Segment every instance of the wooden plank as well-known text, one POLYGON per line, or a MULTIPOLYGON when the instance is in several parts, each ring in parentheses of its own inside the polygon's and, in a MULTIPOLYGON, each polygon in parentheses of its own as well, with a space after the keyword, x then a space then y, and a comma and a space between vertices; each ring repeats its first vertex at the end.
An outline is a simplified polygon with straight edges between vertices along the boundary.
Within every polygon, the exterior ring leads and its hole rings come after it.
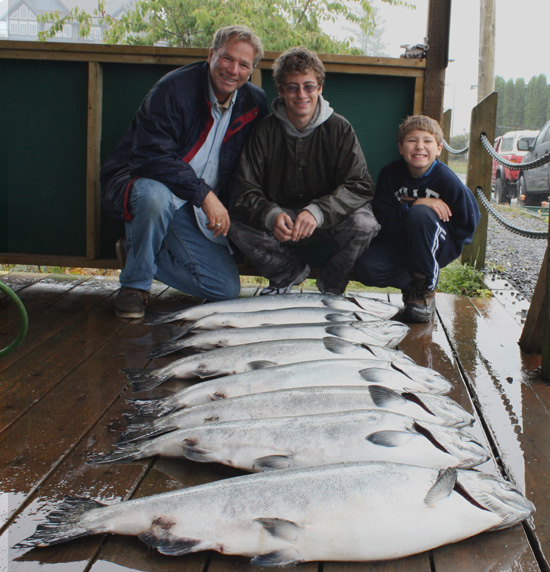
MULTIPOLYGON (((11 386, 13 382, 5 372, 13 364, 19 360, 24 360, 27 355, 45 341, 82 316, 103 298, 113 293, 115 285, 114 281, 99 282, 90 280, 90 277, 81 277, 60 275, 44 279, 29 287, 18 292, 18 296, 25 307, 29 318, 29 327, 27 335, 22 344, 13 352, 4 357, 0 363, 0 386, 0 392, 11 386), (80 288, 81 296, 68 296, 67 294, 76 288, 80 288)), ((10 304, 4 313, 5 319, 5 325, 0 332, 0 342, 14 339, 19 327, 19 318, 15 306, 10 304)), ((20 367, 24 368, 28 366, 26 362, 22 361, 20 367)))
POLYGON ((549 409, 539 400, 542 394, 545 398, 549 390, 537 381, 537 361, 522 354, 517 344, 521 328, 495 299, 473 299, 437 295, 438 311, 444 316, 447 333, 471 392, 475 395, 477 407, 491 438, 507 477, 518 486, 535 505, 537 510, 532 523, 526 523, 529 534, 534 535, 540 545, 541 554, 536 555, 547 560, 550 549, 550 514, 545 487, 540 486, 550 469, 550 458, 547 454, 550 442, 549 409), (532 388, 536 383, 538 395, 532 388))

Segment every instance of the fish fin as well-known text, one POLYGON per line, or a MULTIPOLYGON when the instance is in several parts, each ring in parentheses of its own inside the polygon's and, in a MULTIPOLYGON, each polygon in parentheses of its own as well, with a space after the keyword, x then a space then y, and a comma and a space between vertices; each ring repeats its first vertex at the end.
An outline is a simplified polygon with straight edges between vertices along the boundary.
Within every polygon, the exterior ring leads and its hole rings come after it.
POLYGON ((89 511, 106 505, 89 498, 74 496, 67 496, 58 508, 50 512, 46 518, 48 522, 43 524, 39 524, 35 532, 29 537, 23 541, 15 545, 16 548, 28 548, 49 546, 96 533, 97 531, 89 529, 81 524, 82 516, 89 511))
POLYGON ((265 554, 256 556, 251 559, 251 563, 258 566, 270 567, 281 566, 289 566, 296 565, 304 561, 304 558, 300 556, 299 552, 293 548, 282 550, 280 550, 265 554))
POLYGON ((379 383, 383 385, 388 376, 389 375, 393 375, 391 371, 387 369, 376 367, 366 368, 359 371, 360 376, 366 381, 373 383, 379 383))
POLYGON ((378 408, 383 408, 389 404, 393 401, 398 402, 404 401, 404 398, 400 394, 395 391, 380 385, 373 385, 368 387, 368 390, 373 401, 378 408))
POLYGON ((156 312, 148 311, 145 319, 143 324, 148 325, 162 324, 184 319, 184 318, 179 316, 180 312, 156 312))
POLYGON ((190 332, 195 328, 195 322, 191 322, 185 326, 168 326, 170 329, 170 336, 167 341, 173 342, 183 337, 190 332))
POLYGON ((174 525, 172 523, 164 524, 155 522, 152 526, 153 528, 145 533, 138 535, 138 538, 148 546, 154 548, 161 554, 176 556, 188 554, 200 550, 196 548, 202 541, 197 539, 183 538, 171 534, 168 530, 162 527, 174 525))
POLYGON ((127 368, 123 370, 127 378, 132 384, 133 391, 138 392, 153 389, 165 381, 165 380, 155 374, 155 370, 139 369, 133 369, 127 368))
POLYGON ((323 342, 326 349, 334 353, 338 354, 342 354, 349 353, 349 350, 355 347, 355 344, 339 338, 331 337, 324 337, 323 342))
POLYGON ((227 394, 219 391, 214 392, 216 393, 210 394, 209 395, 210 399, 213 401, 214 401, 227 398, 227 394))
POLYGON ((330 322, 334 322, 338 323, 343 321, 342 315, 341 313, 333 312, 335 313, 330 313, 325 315, 325 319, 330 322))
POLYGON ((215 370, 201 369, 199 370, 189 371, 189 375, 198 377, 198 378, 202 379, 226 375, 230 374, 232 372, 221 370, 215 370))
POLYGON ((249 362, 249 366, 250 366, 252 370, 264 369, 265 368, 271 367, 277 365, 276 363, 268 360, 256 360, 258 361, 249 362))
POLYGON ((263 471, 283 469, 288 468, 292 466, 291 457, 287 455, 270 455, 255 459, 253 463, 253 471, 263 471))
POLYGON ((450 468, 439 470, 436 481, 427 494, 424 500, 425 505, 432 507, 440 500, 449 496, 453 490, 457 480, 457 472, 456 468, 450 467, 450 468))
POLYGON ((197 447, 197 441, 193 439, 185 439, 182 444, 183 455, 188 459, 192 461, 199 462, 215 462, 219 459, 214 458, 211 452, 203 448, 197 447))
POLYGON ((280 539, 290 542, 296 541, 299 535, 301 526, 292 521, 280 518, 273 518, 267 517, 265 518, 257 518, 253 520, 262 526, 262 527, 274 537, 280 539))
MULTIPOLYGON (((126 402, 136 409, 140 417, 151 417, 155 418, 164 416, 176 410, 175 407, 164 404, 164 398, 153 398, 149 399, 126 399, 126 402)), ((138 417, 134 414, 130 414, 126 413, 125 415, 129 420, 138 417)))
POLYGON ((407 432, 386 430, 384 431, 380 431, 374 432, 367 436, 366 440, 376 445, 387 447, 396 447, 404 445, 410 438, 411 434, 407 432))
POLYGON ((347 327, 345 323, 341 323, 337 325, 333 325, 325 327, 325 331, 328 335, 335 336, 339 338, 343 338, 346 331, 347 327))
POLYGON ((171 340, 159 343, 153 350, 149 353, 148 358, 153 359, 165 356, 178 351, 186 347, 187 345, 187 340, 182 340, 178 339, 176 340, 171 340))
POLYGON ((120 437, 115 444, 117 446, 138 441, 142 441, 146 439, 152 439, 166 434, 178 429, 178 426, 167 426, 157 429, 155 429, 153 425, 144 423, 143 424, 137 423, 128 426, 126 430, 120 436, 120 437))

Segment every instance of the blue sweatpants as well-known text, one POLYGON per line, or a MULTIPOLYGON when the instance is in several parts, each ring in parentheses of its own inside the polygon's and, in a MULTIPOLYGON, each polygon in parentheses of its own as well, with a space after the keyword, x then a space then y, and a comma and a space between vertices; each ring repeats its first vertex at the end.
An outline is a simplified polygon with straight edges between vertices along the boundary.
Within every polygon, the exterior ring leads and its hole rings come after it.
MULTIPOLYGON (((439 258, 447 236, 445 225, 431 208, 425 205, 417 205, 410 208, 406 216, 404 225, 400 233, 394 236, 389 236, 382 231, 357 260, 354 271, 354 279, 368 286, 385 287, 389 286, 405 290, 411 281, 412 273, 423 274, 427 279, 427 287, 432 290, 436 288, 442 262, 439 258)), ((443 266, 451 262, 447 260, 443 266)))

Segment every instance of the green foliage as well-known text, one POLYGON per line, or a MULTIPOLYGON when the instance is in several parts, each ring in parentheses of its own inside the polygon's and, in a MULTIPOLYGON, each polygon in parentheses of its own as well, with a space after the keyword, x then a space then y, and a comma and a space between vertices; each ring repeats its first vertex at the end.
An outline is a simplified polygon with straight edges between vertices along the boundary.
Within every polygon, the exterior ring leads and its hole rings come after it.
POLYGON ((539 129, 544 123, 550 119, 550 104, 549 95, 550 91, 545 74, 531 77, 526 87, 524 78, 518 78, 515 82, 511 79, 506 81, 498 75, 495 79, 495 90, 498 95, 496 136, 501 135, 510 130, 527 129, 539 129))
POLYGON ((485 285, 482 272, 469 265, 464 265, 457 261, 455 261, 441 270, 437 290, 444 293, 474 297, 492 297, 490 290, 485 285))
MULTIPOLYGON (((360 50, 352 46, 351 39, 336 40, 322 30, 323 24, 343 20, 357 26, 366 34, 371 34, 375 28, 375 12, 370 0, 145 0, 138 0, 134 8, 118 17, 114 17, 105 11, 105 0, 98 0, 98 6, 91 15, 77 6, 64 18, 56 12, 42 15, 40 21, 53 23, 49 30, 40 33, 40 39, 46 40, 62 29, 64 24, 74 21, 79 23, 81 36, 89 35, 91 25, 100 25, 105 28, 104 42, 109 44, 162 45, 178 47, 209 47, 215 31, 221 26, 237 24, 249 26, 261 39, 266 50, 281 51, 297 45, 306 45, 319 53, 336 53, 359 54, 360 50)), ((382 0, 386 3, 414 8, 414 4, 401 0, 382 0)))

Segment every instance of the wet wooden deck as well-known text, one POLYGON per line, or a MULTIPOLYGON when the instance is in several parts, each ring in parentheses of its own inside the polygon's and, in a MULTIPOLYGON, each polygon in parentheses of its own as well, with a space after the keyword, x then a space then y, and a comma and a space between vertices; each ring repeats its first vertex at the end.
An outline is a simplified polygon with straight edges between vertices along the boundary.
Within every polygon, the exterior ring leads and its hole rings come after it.
MULTIPOLYGON (((162 572, 219 572, 260 570, 245 559, 205 552, 183 557, 167 557, 150 550, 136 538, 99 536, 81 539, 46 549, 13 549, 15 544, 30 535, 45 515, 66 494, 86 495, 107 502, 147 495, 239 474, 236 470, 222 466, 170 460, 150 460, 118 465, 92 466, 85 464, 88 453, 109 451, 123 428, 122 414, 127 408, 124 399, 131 394, 120 368, 148 366, 147 353, 157 343, 167 338, 166 326, 151 326, 114 317, 112 306, 118 282, 112 279, 12 273, 0 275, 0 279, 16 291, 28 310, 30 322, 29 333, 22 346, 0 359, 0 569, 11 572, 74 571, 109 572, 131 570, 162 572)), ((550 389, 537 377, 538 356, 524 357, 516 344, 522 329, 514 313, 522 308, 511 306, 511 312, 498 300, 511 297, 505 290, 492 299, 472 299, 437 294, 438 317, 433 324, 416 325, 400 347, 421 365, 433 367, 456 385, 451 396, 478 417, 471 430, 493 450, 495 458, 478 468, 488 472, 502 472, 519 485, 538 508, 532 521, 501 532, 489 533, 405 559, 375 563, 308 563, 293 568, 298 572, 447 572, 466 571, 520 572, 549 571, 550 554, 550 389)), ((19 327, 13 305, 0 298, 0 349, 10 344, 19 327)), ((169 310, 197 302, 173 290, 155 284, 153 310, 169 310)))

